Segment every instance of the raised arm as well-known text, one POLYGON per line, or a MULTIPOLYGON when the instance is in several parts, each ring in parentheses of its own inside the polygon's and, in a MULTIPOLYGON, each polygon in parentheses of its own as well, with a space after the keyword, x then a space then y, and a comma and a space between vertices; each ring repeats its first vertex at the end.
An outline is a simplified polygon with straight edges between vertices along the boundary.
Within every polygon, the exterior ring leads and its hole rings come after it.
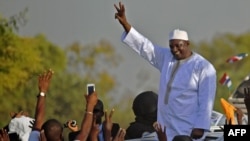
POLYGON ((81 126, 80 133, 76 136, 75 140, 82 141, 86 141, 88 137, 92 126, 93 118, 93 113, 94 107, 96 104, 98 99, 97 96, 96 92, 93 93, 89 95, 85 95, 86 101, 87 101, 86 110, 84 114, 81 126))
POLYGON ((125 8, 124 3, 123 5, 120 1, 119 4, 119 8, 115 3, 114 6, 116 8, 117 12, 115 14, 115 19, 119 19, 118 20, 123 27, 126 32, 128 33, 130 31, 131 27, 131 26, 128 22, 126 18, 125 12, 125 8))
POLYGON ((33 126, 33 130, 41 130, 43 122, 44 122, 45 112, 45 98, 49 87, 50 81, 52 77, 53 73, 54 72, 50 69, 42 74, 38 77, 38 83, 39 93, 37 97, 37 101, 35 115, 35 121, 33 126))
POLYGON ((110 141, 110 140, 112 137, 111 133, 113 124, 112 120, 112 116, 114 112, 114 109, 112 109, 108 115, 107 109, 106 111, 105 109, 105 114, 104 127, 104 131, 105 141, 110 141))

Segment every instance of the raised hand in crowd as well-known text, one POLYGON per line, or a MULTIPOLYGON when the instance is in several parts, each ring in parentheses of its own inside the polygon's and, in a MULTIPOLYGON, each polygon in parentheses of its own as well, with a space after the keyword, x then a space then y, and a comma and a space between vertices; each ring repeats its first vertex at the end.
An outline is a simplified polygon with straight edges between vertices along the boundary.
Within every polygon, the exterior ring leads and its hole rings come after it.
POLYGON ((10 139, 8 134, 6 130, 4 129, 0 129, 0 141, 10 141, 10 139))
POLYGON ((125 140, 126 130, 127 129, 120 128, 115 137, 112 141, 124 141, 125 140))
POLYGON ((96 104, 98 100, 97 93, 95 92, 91 93, 93 94, 87 95, 85 93, 86 104, 87 102, 86 106, 86 110, 84 114, 84 116, 82 120, 81 128, 79 133, 76 137, 75 140, 84 141, 86 141, 88 137, 92 126, 93 118, 93 111, 96 104))
POLYGON ((105 114, 105 119, 103 123, 104 123, 104 132, 105 136, 104 134, 105 138, 105 141, 110 141, 112 137, 111 133, 113 124, 112 121, 112 116, 114 112, 114 109, 112 109, 108 115, 108 111, 106 110, 105 109, 104 116, 105 114))
POLYGON ((44 121, 45 113, 45 97, 47 93, 49 86, 50 82, 54 72, 50 69, 46 71, 43 74, 39 75, 38 80, 38 85, 39 93, 37 97, 38 97, 37 103, 36 107, 35 120, 33 128, 35 130, 41 130, 44 121))
POLYGON ((78 125, 75 120, 69 120, 65 123, 65 127, 69 128, 72 132, 77 132, 79 130, 78 125))
POLYGON ((44 72, 44 73, 39 76, 38 80, 38 84, 39 92, 42 92, 46 94, 48 90, 50 83, 52 77, 54 72, 50 69, 44 72))
POLYGON ((162 125, 157 122, 156 121, 153 125, 154 129, 155 128, 159 141, 167 141, 166 132, 166 127, 164 126, 165 127, 160 126, 162 125))
POLYGON ((248 125, 250 125, 250 87, 246 87, 245 89, 244 87, 244 96, 245 94, 244 101, 247 111, 248 115, 248 125))

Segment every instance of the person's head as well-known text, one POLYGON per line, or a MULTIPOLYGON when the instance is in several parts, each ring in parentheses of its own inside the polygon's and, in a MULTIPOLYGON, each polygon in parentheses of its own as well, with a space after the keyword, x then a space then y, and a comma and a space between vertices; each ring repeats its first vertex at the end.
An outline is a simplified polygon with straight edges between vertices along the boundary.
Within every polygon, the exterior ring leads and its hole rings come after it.
POLYGON ((93 113, 95 114, 96 118, 96 122, 97 124, 101 124, 103 115, 104 115, 104 108, 103 103, 99 98, 96 105, 95 105, 93 113))
POLYGON ((44 131, 45 136, 47 140, 48 141, 63 141, 63 127, 62 125, 58 120, 54 119, 50 119, 48 120, 43 124, 42 128, 44 131))
POLYGON ((176 29, 171 32, 170 31, 169 38, 169 45, 171 52, 173 55, 177 60, 181 60, 190 57, 192 53, 189 47, 189 41, 187 32, 183 30, 176 29))
POLYGON ((134 99, 132 108, 134 113, 137 117, 142 117, 146 119, 153 120, 151 121, 156 121, 157 117, 157 107, 158 95, 152 91, 145 91, 136 96, 136 98, 134 99))
POLYGON ((10 114, 12 118, 8 125, 8 132, 11 133, 16 133, 20 139, 21 140, 23 141, 28 140, 30 132, 31 132, 30 124, 34 119, 27 116, 26 115, 28 114, 23 114, 22 112, 16 113, 14 115, 14 112, 10 114))

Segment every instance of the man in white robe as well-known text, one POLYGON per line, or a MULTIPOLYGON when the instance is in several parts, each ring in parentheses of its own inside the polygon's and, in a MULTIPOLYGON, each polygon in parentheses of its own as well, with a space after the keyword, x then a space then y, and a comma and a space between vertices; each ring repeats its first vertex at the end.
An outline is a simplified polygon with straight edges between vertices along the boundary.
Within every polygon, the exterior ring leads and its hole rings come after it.
POLYGON ((205 137, 205 133, 210 130, 210 121, 213 108, 216 89, 216 71, 212 64, 200 55, 192 51, 189 47, 189 42, 187 32, 182 30, 177 29, 170 33, 169 38, 169 48, 164 48, 156 45, 142 35, 131 26, 127 20, 125 14, 125 8, 124 6, 120 1, 119 6, 114 5, 117 11, 115 17, 123 27, 125 31, 122 36, 122 41, 150 63, 152 65, 160 71, 160 83, 159 88, 157 120, 161 125, 166 127, 166 132, 167 140, 170 141, 177 135, 186 135, 190 136, 195 140, 203 140, 205 137))

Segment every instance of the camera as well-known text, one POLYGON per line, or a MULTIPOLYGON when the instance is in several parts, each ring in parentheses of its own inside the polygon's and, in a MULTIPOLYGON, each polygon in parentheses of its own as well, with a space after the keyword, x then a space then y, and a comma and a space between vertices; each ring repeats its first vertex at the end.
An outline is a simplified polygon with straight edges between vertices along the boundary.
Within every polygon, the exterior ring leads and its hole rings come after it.
MULTIPOLYGON (((72 127, 76 127, 77 123, 76 120, 72 120, 70 124, 72 127)), ((65 128, 68 128, 68 123, 71 121, 67 121, 64 125, 65 128)))

